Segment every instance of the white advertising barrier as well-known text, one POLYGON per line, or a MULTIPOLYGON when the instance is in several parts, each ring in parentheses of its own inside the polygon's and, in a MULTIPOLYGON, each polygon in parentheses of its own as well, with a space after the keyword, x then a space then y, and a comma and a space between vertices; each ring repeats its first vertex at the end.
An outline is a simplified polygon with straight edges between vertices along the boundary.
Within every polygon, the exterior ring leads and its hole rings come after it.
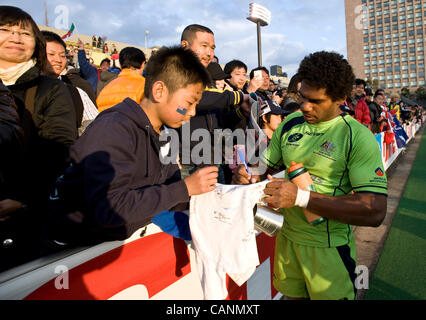
MULTIPOLYGON (((0 274, 0 299, 61 300, 151 299, 172 300, 199 300, 203 298, 203 294, 195 263, 192 242, 175 238, 163 232, 155 224, 149 224, 143 237, 140 236, 142 229, 137 231, 132 237, 123 242, 117 241, 104 243, 93 247, 76 249, 33 261, 0 274)), ((237 300, 264 300, 277 299, 282 296, 272 287, 272 273, 275 239, 262 233, 257 233, 257 242, 260 264, 254 274, 246 283, 239 287, 227 277, 228 299, 237 300)))
MULTIPOLYGON (((385 133, 381 133, 375 135, 375 136, 380 148, 384 169, 387 170, 397 158, 404 149, 399 149, 395 141, 395 140, 389 145, 385 143, 385 133)), ((408 137, 407 143, 412 139, 420 128, 422 123, 412 123, 406 126, 404 123, 403 127, 408 137)))
MULTIPOLYGON (((89 300, 150 299, 173 300, 198 300, 204 298, 195 263, 192 242, 175 238, 163 232, 155 224, 149 224, 141 237, 142 228, 126 241, 107 242, 96 246, 64 251, 54 255, 38 259, 31 262, 0 273, 0 299, 7 300, 25 299, 32 300, 89 300)), ((256 238, 260 263, 252 277, 239 288, 228 276, 227 283, 228 299, 237 300, 262 300, 279 299, 282 295, 272 286, 275 237, 270 237, 258 231, 256 238)), ((376 135, 386 170, 401 152, 394 143, 386 146, 383 133, 376 135)), ((414 123, 403 127, 411 140, 422 124, 414 123)))

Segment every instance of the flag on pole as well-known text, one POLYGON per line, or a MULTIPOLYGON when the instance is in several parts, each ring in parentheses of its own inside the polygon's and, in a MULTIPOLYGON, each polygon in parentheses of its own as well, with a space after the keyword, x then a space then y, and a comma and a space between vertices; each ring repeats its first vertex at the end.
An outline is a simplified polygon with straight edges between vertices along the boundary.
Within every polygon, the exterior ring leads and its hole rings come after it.
POLYGON ((64 40, 72 35, 73 32, 75 28, 74 24, 72 22, 72 24, 69 31, 64 35, 61 38, 64 40))

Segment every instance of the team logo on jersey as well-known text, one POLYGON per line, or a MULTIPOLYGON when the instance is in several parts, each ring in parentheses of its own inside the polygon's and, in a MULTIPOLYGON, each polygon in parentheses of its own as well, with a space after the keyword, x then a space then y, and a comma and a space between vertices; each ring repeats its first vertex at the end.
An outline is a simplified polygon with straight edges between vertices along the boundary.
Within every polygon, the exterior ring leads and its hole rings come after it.
POLYGON ((300 140, 303 136, 303 134, 297 133, 290 135, 288 139, 288 142, 295 142, 300 140))
POLYGON ((335 147, 335 146, 332 142, 326 141, 320 147, 320 152, 326 153, 329 157, 333 151, 334 153, 335 147))
POLYGON ((382 170, 380 169, 382 168, 377 168, 375 171, 376 175, 380 176, 380 177, 384 176, 384 174, 382 170))

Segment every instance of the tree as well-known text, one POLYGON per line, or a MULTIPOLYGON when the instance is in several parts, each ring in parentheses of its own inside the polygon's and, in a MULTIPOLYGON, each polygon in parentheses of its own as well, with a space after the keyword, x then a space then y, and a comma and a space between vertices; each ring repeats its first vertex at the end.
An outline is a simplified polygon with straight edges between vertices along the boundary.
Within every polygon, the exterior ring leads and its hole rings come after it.
POLYGON ((417 100, 426 100, 426 88, 423 86, 419 87, 415 92, 416 101, 417 100))
POLYGON ((374 93, 378 88, 379 83, 377 79, 372 80, 369 76, 366 80, 366 84, 371 88, 374 93))
POLYGON ((400 92, 400 95, 405 97, 409 99, 410 99, 411 95, 410 90, 408 88, 404 87, 403 87, 400 92))

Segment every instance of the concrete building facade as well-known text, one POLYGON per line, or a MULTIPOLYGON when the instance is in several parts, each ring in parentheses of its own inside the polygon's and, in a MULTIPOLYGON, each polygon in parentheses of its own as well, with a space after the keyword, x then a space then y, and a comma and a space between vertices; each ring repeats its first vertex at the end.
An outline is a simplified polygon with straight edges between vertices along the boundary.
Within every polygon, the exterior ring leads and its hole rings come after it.
POLYGON ((408 88, 411 92, 415 92, 417 88, 425 86, 425 48, 426 26, 426 0, 345 0, 346 27, 347 39, 347 59, 354 69, 355 75, 359 78, 369 80, 374 88, 382 88, 391 93, 400 93, 402 88, 408 88))

